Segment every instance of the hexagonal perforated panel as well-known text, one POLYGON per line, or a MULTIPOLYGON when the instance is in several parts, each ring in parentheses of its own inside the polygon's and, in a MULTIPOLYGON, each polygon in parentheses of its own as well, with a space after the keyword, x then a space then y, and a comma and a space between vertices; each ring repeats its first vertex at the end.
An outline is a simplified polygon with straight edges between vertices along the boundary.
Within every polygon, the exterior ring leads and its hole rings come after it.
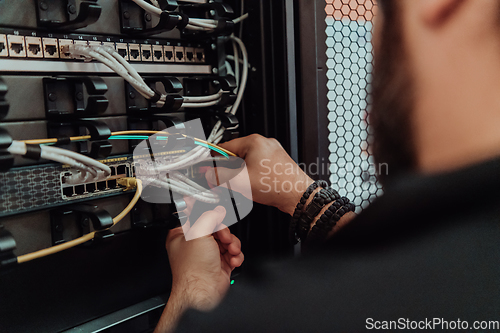
POLYGON ((370 138, 367 121, 367 116, 372 64, 372 52, 371 35, 374 4, 373 0, 327 0, 325 9, 327 28, 326 27, 328 93, 330 157, 331 169, 331 183, 339 188, 339 193, 348 197, 356 204, 358 212, 369 204, 376 196, 382 193, 381 187, 376 180, 377 171, 372 157, 369 152, 368 145, 370 138))

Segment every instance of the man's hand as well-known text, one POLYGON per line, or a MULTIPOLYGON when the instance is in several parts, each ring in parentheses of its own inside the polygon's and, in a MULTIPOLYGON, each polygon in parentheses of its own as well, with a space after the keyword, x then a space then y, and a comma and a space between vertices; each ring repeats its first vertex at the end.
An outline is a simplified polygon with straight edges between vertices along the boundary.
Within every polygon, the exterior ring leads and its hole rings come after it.
MULTIPOLYGON (((259 135, 254 134, 247 137, 239 138, 219 145, 236 154, 245 160, 248 173, 250 178, 252 199, 256 202, 276 207, 282 211, 292 215, 296 205, 307 188, 313 181, 306 173, 302 171, 286 152, 277 140, 265 138, 259 135)), ((245 195, 248 189, 238 187, 238 176, 234 177, 233 173, 230 169, 222 168, 217 168, 208 171, 206 175, 207 181, 214 186, 223 186, 226 181, 232 178, 231 185, 232 189, 245 195)), ((242 187, 247 186, 246 182, 242 182, 242 187)))
POLYGON ((227 227, 223 228, 221 224, 225 216, 226 211, 222 206, 218 206, 215 210, 206 212, 192 225, 177 228, 170 231, 168 235, 166 244, 172 275, 172 291, 168 302, 155 332, 169 332, 173 330, 179 317, 188 308, 193 308, 204 311, 210 310, 217 306, 226 293, 230 285, 230 275, 233 269, 240 266, 244 259, 239 239, 231 233, 227 227), (183 233, 193 235, 210 233, 217 230, 214 234, 197 238, 187 242, 183 233))

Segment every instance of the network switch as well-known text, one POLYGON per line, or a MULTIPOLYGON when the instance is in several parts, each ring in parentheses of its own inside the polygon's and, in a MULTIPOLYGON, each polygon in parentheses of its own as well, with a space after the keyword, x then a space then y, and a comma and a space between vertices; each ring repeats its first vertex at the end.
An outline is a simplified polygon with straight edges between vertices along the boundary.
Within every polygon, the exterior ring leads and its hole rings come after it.
POLYGON ((112 171, 111 176, 105 180, 97 182, 74 184, 67 184, 66 180, 70 173, 66 171, 60 173, 61 185, 61 194, 63 200, 73 200, 86 198, 108 194, 118 193, 124 190, 117 182, 117 180, 123 178, 131 176, 130 167, 130 163, 123 163, 121 164, 108 165, 112 171))

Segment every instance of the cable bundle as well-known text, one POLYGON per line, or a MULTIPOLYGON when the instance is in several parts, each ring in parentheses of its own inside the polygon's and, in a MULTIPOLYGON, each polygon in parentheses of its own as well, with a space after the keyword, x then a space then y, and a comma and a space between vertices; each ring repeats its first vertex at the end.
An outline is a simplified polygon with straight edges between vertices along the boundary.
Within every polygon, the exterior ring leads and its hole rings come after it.
MULTIPOLYGON (((149 87, 135 69, 112 47, 102 45, 100 46, 78 45, 69 45, 63 46, 63 52, 67 53, 76 58, 82 58, 88 61, 97 60, 108 67, 127 81, 144 97, 149 100, 156 100, 157 105, 160 107, 164 106, 167 98, 167 94, 160 94, 149 87)), ((222 90, 212 95, 204 96, 195 96, 183 97, 183 102, 181 107, 188 108, 199 108, 213 106, 218 104, 224 91, 222 90)))
MULTIPOLYGON (((196 31, 211 31, 217 28, 218 20, 209 19, 189 18, 185 29, 196 31)), ((146 11, 159 16, 164 12, 159 8, 159 3, 155 0, 152 1, 153 5, 143 0, 133 0, 134 2, 146 11)), ((248 13, 231 21, 236 24, 248 17, 248 13)))
POLYGON ((68 184, 76 184, 101 181, 107 179, 111 174, 111 169, 106 165, 91 158, 78 153, 57 147, 43 146, 38 145, 34 146, 37 152, 36 157, 30 157, 29 154, 31 146, 21 141, 13 141, 7 150, 10 154, 25 156, 36 159, 46 159, 68 165, 75 169, 71 170, 72 174, 65 179, 68 184))

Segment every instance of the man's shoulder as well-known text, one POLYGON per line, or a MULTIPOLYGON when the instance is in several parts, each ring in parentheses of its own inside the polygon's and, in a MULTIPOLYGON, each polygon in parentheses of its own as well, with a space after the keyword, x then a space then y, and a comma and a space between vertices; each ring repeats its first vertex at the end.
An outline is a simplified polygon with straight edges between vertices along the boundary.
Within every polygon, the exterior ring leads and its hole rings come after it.
POLYGON ((432 317, 480 320, 479 316, 491 319, 500 309, 500 252, 495 245, 500 237, 500 228, 496 228, 487 221, 477 221, 476 225, 467 221, 458 221, 456 223, 428 230, 424 233, 398 240, 374 242, 367 246, 343 248, 312 254, 298 259, 268 263, 260 268, 255 279, 248 281, 236 281, 227 298, 215 312, 207 315, 189 313, 190 320, 194 323, 198 320, 218 326, 223 323, 227 330, 248 331, 295 331, 313 329, 318 331, 329 330, 364 330, 368 318, 380 320, 396 320, 400 318, 423 318, 432 317))

